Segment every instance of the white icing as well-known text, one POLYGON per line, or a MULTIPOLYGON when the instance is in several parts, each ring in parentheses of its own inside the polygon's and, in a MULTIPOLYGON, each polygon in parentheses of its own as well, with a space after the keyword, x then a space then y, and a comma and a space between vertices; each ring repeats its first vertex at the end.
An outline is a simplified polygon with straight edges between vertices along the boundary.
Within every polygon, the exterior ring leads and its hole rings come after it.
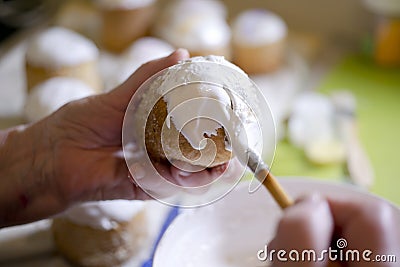
MULTIPOLYGON (((204 138, 204 134, 211 135, 217 135, 216 130, 222 126, 232 134, 231 138, 240 138, 241 133, 235 132, 235 126, 243 123, 247 130, 246 134, 251 135, 256 120, 249 110, 248 106, 239 98, 220 86, 206 83, 190 83, 172 90, 177 78, 183 81, 207 81, 207 69, 200 69, 204 66, 195 63, 202 62, 215 62, 231 68, 237 71, 237 75, 243 75, 247 76, 240 68, 227 61, 223 57, 211 56, 205 57, 196 57, 182 62, 174 67, 173 71, 167 72, 162 78, 161 84, 155 83, 153 86, 157 88, 159 95, 163 96, 167 106, 168 115, 166 123, 168 127, 170 120, 175 126, 185 137, 189 142, 193 148, 200 149, 204 148, 205 142, 201 142, 204 138), (207 118, 199 117, 200 114, 202 117, 205 113, 207 118), (232 126, 233 129, 227 129, 232 126)), ((238 77, 232 77, 235 79, 241 79, 238 77)))
POLYGON ((179 88, 172 90, 163 97, 167 104, 168 111, 167 126, 170 120, 174 123, 175 127, 182 133, 189 142, 193 148, 199 149, 203 149, 207 143, 201 142, 204 138, 204 134, 211 135, 216 135, 216 130, 221 127, 221 121, 223 118, 230 119, 230 115, 229 111, 230 107, 230 97, 225 90, 220 87, 207 84, 197 84, 188 84, 183 88, 179 88), (205 110, 212 111, 212 115, 211 119, 203 118, 192 120, 194 118, 198 117, 199 110, 205 110), (184 105, 185 101, 191 100, 196 98, 196 101, 191 101, 189 105, 184 105))
POLYGON ((133 9, 145 7, 155 3, 156 0, 94 0, 95 3, 100 6, 107 9, 133 9))
POLYGON ((111 200, 107 201, 90 202, 74 206, 67 210, 62 216, 75 223, 80 225, 89 226, 96 229, 109 230, 114 229, 120 222, 128 222, 134 218, 144 207, 144 202, 140 201, 120 200, 111 200))
POLYGON ((299 96, 293 105, 292 115, 289 120, 288 125, 288 135, 291 142, 297 146, 303 148, 312 143, 318 141, 335 140, 335 133, 334 120, 335 110, 333 104, 328 97, 317 93, 304 93, 303 95, 299 96))
POLYGON ((183 47, 192 50, 200 50, 215 49, 228 46, 230 41, 231 35, 230 28, 226 21, 218 18, 208 18, 201 16, 184 16, 178 19, 177 19, 169 25, 159 31, 159 36, 178 47, 183 47))
POLYGON ((190 15, 199 14, 204 14, 210 17, 214 16, 225 19, 227 15, 227 11, 225 6, 221 1, 213 0, 176 0, 172 2, 167 8, 166 13, 171 16, 180 16, 190 14, 190 15))
POLYGON ((96 60, 99 54, 99 51, 95 44, 90 40, 77 33, 62 27, 52 27, 40 33, 31 39, 29 42, 26 54, 26 58, 29 63, 36 66, 51 68, 59 68, 65 66, 75 66, 87 62, 96 60))
POLYGON ((152 37, 143 37, 134 42, 123 54, 121 58, 122 60, 119 68, 115 78, 115 83, 119 84, 123 82, 135 71, 143 64, 149 61, 157 59, 163 57, 167 56, 172 53, 175 49, 168 43, 160 39, 152 37))
POLYGON ((122 55, 123 59, 129 60, 133 60, 139 62, 142 64, 148 61, 166 56, 173 52, 174 48, 168 43, 163 40, 153 37, 142 37, 134 42, 122 55))
POLYGON ((265 10, 257 9, 253 9, 244 12, 239 15, 235 20, 233 24, 233 38, 234 42, 241 44, 262 45, 276 42, 284 38, 287 34, 287 27, 285 23, 282 18, 275 14, 271 12, 265 10))
POLYGON ((54 77, 34 87, 30 92, 27 98, 24 111, 27 119, 31 122, 37 121, 49 115, 68 102, 82 98, 94 94, 94 90, 81 81, 73 78, 65 77, 54 77))
POLYGON ((113 89, 122 83, 135 71, 143 64, 149 61, 167 56, 175 50, 170 44, 160 39, 153 37, 144 37, 137 40, 119 56, 117 56, 103 52, 101 53, 99 63, 100 71, 106 82, 106 91, 113 89))
POLYGON ((183 47, 190 50, 215 49, 228 46, 231 38, 231 31, 229 26, 226 21, 226 12, 225 8, 220 2, 209 0, 204 1, 190 0, 177 1, 175 5, 170 6, 163 15, 156 26, 155 33, 159 36, 177 47, 183 47))

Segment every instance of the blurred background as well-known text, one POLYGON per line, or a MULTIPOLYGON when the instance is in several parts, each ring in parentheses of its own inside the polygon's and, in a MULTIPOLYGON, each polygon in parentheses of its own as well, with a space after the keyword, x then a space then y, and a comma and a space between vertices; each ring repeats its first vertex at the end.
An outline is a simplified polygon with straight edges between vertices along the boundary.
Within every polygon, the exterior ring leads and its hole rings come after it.
MULTIPOLYGON (((399 105, 400 97, 400 0, 371 1, 367 0, 340 0, 334 1, 304 0, 295 4, 289 0, 274 1, 270 0, 178 1, 161 0, 155 1, 91 1, 79 0, 63 1, 37 0, 33 1, 3 0, 0 4, 1 37, 0 56, 0 124, 2 128, 37 119, 26 111, 27 104, 31 106, 30 113, 37 111, 43 103, 28 96, 35 91, 27 85, 28 76, 25 67, 26 50, 32 36, 42 33, 54 26, 66 28, 94 43, 100 52, 97 66, 102 91, 110 90, 123 81, 143 62, 169 53, 174 47, 187 47, 193 55, 215 54, 224 56, 245 70, 263 92, 270 105, 276 122, 278 143, 272 167, 273 172, 280 176, 304 176, 356 184, 365 190, 369 190, 400 205, 400 196, 397 189, 400 184, 397 173, 397 153, 400 149, 399 105)), ((47 108, 48 113, 54 110, 47 108)))
MULTIPOLYGON (((400 124, 400 0, 278 0, 41 0, 0 0, 0 129, 40 120, 70 101, 111 90, 123 82, 143 63, 169 54, 178 47, 185 47, 194 56, 220 55, 242 68, 260 89, 269 105, 264 113, 272 112, 276 128, 265 131, 264 146, 269 154, 265 158, 273 173, 281 178, 283 183, 300 192, 318 191, 343 197, 362 192, 371 192, 390 201, 398 207, 400 203, 398 165, 400 124), (267 141, 276 138, 276 146, 267 141), (345 185, 355 185, 354 192, 345 185), (311 180, 297 179, 305 176, 311 180), (332 182, 342 186, 333 186, 332 182)), ((172 233, 172 244, 163 247, 174 247, 181 236, 195 249, 188 249, 186 244, 178 253, 204 255, 205 260, 215 258, 207 252, 233 257, 227 260, 235 266, 244 266, 243 260, 254 259, 255 253, 267 241, 261 229, 273 232, 280 211, 272 205, 254 204, 231 194, 215 205, 234 199, 212 213, 199 213, 201 218, 191 217, 198 225, 188 220, 188 229, 175 227, 179 234, 172 233), (219 231, 197 238, 186 238, 185 233, 197 234, 196 228, 213 229, 215 225, 219 231), (221 233, 225 233, 223 253, 214 247, 221 233), (219 213, 223 214, 221 223, 216 223, 219 213), (253 238, 248 242, 243 242, 244 236, 253 238), (231 213, 232 219, 224 216, 231 213), (234 264, 236 257, 240 263, 234 264)), ((126 241, 116 244, 120 233, 110 237, 103 230, 95 231, 90 235, 81 235, 80 229, 92 229, 78 223, 74 232, 70 228, 59 230, 66 238, 77 236, 69 248, 73 253, 83 253, 80 259, 68 258, 66 251, 56 251, 53 222, 51 218, 39 222, 3 230, 0 234, 0 266, 71 266, 70 261, 82 266, 92 252, 97 253, 92 266, 103 264, 104 247, 98 252, 95 244, 108 244, 106 251, 119 251, 126 241), (95 246, 87 251, 81 249, 88 244, 95 246)), ((131 220, 133 226, 130 237, 141 242, 139 248, 124 254, 129 266, 150 266, 158 237, 179 212, 155 201, 122 204, 117 201, 107 211, 125 213, 134 207, 139 211, 131 220), (145 234, 144 240, 137 238, 136 234, 145 234)), ((67 217, 71 223, 91 214, 90 210, 67 217)), ((102 210, 103 203, 95 203, 93 207, 102 210)), ((112 261, 120 253, 109 253, 112 261)), ((106 210, 98 219, 108 218, 106 210)), ((120 221, 113 221, 117 228, 121 227, 120 221)), ((97 223, 96 219, 90 219, 90 223, 97 223)), ((260 199, 267 200, 263 194, 260 199)))

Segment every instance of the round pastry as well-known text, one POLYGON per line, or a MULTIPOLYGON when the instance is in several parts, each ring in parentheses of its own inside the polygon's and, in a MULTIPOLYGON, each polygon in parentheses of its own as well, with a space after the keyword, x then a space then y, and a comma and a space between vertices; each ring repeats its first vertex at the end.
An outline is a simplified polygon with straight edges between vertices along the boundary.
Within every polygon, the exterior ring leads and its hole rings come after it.
POLYGON ((106 90, 110 90, 121 84, 123 82, 135 71, 143 64, 149 61, 163 57, 167 56, 174 51, 174 48, 168 43, 160 39, 153 37, 142 37, 137 40, 121 54, 118 66, 116 66, 113 70, 109 63, 105 62, 103 69, 105 73, 103 74, 110 78, 106 81, 106 90))
POLYGON ((119 266, 134 256, 140 251, 140 245, 148 235, 145 209, 142 202, 138 201, 116 200, 111 201, 89 202, 72 207, 63 214, 53 220, 52 229, 54 239, 57 250, 67 259, 78 266, 91 267, 108 267, 119 266))
POLYGON ((192 56, 201 56, 214 55, 223 56, 228 59, 231 58, 231 50, 230 46, 231 34, 230 28, 226 20, 226 12, 225 8, 221 2, 213 0, 204 0, 200 1, 186 0, 177 0, 172 2, 162 14, 155 27, 155 35, 167 41, 176 47, 187 48, 192 56))
POLYGON ((68 102, 89 96, 95 94, 94 90, 81 81, 74 78, 64 77, 54 77, 34 87, 28 94, 24 108, 25 118, 30 122, 35 122, 49 115, 68 102))
POLYGON ((92 1, 72 0, 64 1, 54 17, 54 23, 59 26, 67 28, 79 33, 93 40, 98 43, 99 36, 99 32, 101 25, 101 21, 98 10, 95 6, 92 1))
POLYGON ((151 26, 155 12, 155 6, 154 4, 156 0, 95 0, 96 3, 100 10, 102 19, 102 25, 100 33, 101 44, 107 49, 113 52, 120 52, 127 48, 134 40, 145 35, 151 26))
POLYGON ((103 52, 100 56, 99 67, 101 74, 105 81, 105 91, 111 90, 122 83, 135 71, 143 64, 149 61, 166 56, 173 52, 174 48, 166 42, 160 39, 153 37, 141 37, 125 50, 122 54, 116 55, 111 53, 103 52))
MULTIPOLYGON (((146 121, 144 137, 147 152, 153 161, 188 162, 191 166, 212 167, 225 163, 231 159, 232 155, 233 138, 232 134, 236 134, 235 130, 225 128, 224 124, 230 126, 237 117, 246 118, 245 123, 252 124, 254 119, 243 102, 226 89, 221 86, 203 82, 188 83, 187 81, 207 81, 207 70, 207 66, 198 63, 207 61, 219 63, 238 70, 239 75, 245 74, 239 68, 227 61, 223 57, 209 56, 207 57, 195 57, 175 65, 171 71, 167 71, 161 76, 154 80, 140 105, 152 107, 146 121), (177 79, 182 82, 182 86, 175 87, 177 79)), ((145 118, 147 114, 141 114, 139 106, 138 117, 145 118)))
POLYGON ((174 47, 170 44, 163 40, 153 37, 142 37, 136 41, 124 51, 122 57, 124 61, 133 62, 138 67, 144 63, 148 62, 148 61, 163 57, 168 55, 174 51, 174 47))
POLYGON ((30 40, 26 52, 26 71, 28 91, 38 84, 50 78, 58 76, 63 76, 76 78, 81 80, 100 93, 102 87, 102 83, 97 68, 97 62, 99 51, 95 44, 88 39, 70 30, 60 27, 52 27, 40 33, 30 40))
POLYGON ((285 48, 285 41, 287 34, 287 27, 284 21, 277 15, 268 11, 256 9, 258 10, 249 10, 242 13, 236 18, 233 24, 233 44, 234 62, 249 74, 257 74, 269 72, 278 68, 283 63, 285 48))

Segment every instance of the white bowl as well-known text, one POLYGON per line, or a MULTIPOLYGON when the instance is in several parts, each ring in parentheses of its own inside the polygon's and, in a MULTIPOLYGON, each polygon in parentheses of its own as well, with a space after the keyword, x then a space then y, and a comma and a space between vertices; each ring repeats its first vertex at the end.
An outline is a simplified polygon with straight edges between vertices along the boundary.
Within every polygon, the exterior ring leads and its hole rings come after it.
MULTIPOLYGON (((253 194, 248 194, 248 183, 242 183, 222 200, 208 206, 193 210, 186 210, 174 221, 161 239, 154 258, 154 267, 200 267, 209 266, 228 267, 264 266, 257 258, 257 252, 262 249, 273 238, 276 226, 279 221, 282 212, 265 189, 261 188, 253 194)), ((301 178, 285 178, 280 180, 284 188, 295 198, 312 193, 318 193, 325 196, 338 197, 342 199, 353 198, 364 200, 378 197, 349 184, 327 182, 301 178)), ((396 214, 396 219, 400 225, 400 210, 392 204, 396 214)))

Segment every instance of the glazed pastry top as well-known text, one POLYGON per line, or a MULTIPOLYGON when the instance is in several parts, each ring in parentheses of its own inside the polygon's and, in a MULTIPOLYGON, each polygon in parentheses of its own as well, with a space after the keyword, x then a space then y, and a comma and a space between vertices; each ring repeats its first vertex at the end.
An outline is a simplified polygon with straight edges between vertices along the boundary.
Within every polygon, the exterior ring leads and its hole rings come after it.
POLYGON ((287 34, 287 27, 285 23, 282 18, 275 14, 271 12, 265 10, 253 9, 254 10, 249 10, 242 13, 237 17, 233 24, 233 41, 240 44, 261 45, 272 43, 276 42, 284 38, 287 34))

